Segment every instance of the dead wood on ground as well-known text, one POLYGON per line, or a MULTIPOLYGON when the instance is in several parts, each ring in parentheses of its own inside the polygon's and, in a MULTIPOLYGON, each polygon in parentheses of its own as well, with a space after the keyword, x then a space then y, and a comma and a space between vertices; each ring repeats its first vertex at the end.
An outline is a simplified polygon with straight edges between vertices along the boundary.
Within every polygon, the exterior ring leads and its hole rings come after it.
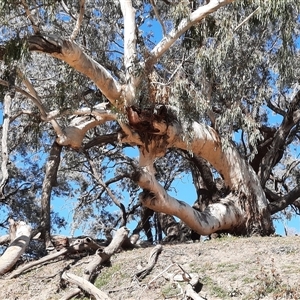
MULTIPOLYGON (((97 299, 110 299, 108 298, 96 298, 94 293, 95 289, 98 291, 97 297, 101 294, 105 294, 99 290, 95 286, 91 291, 90 288, 92 284, 91 282, 88 286, 86 283, 91 281, 97 269, 102 265, 110 260, 110 257, 120 249, 124 241, 128 236, 129 230, 125 227, 121 227, 117 232, 110 244, 102 250, 98 249, 90 262, 85 269, 82 278, 81 284, 76 284, 81 288, 75 288, 70 291, 62 298, 59 300, 66 300, 71 298, 75 296, 80 293, 82 289, 91 294, 97 299)), ((75 283, 72 280, 72 275, 74 274, 68 273, 66 277, 65 272, 62 275, 62 279, 75 283)))
POLYGON ((71 273, 64 272, 62 275, 62 279, 63 279, 69 282, 77 285, 82 289, 88 292, 89 294, 94 296, 96 300, 108 300, 112 299, 108 297, 108 295, 97 288, 90 282, 83 278, 79 276, 75 275, 71 273))
POLYGON ((135 276, 139 279, 143 279, 144 278, 150 273, 157 261, 158 256, 162 251, 162 245, 158 245, 154 247, 151 252, 150 255, 147 266, 141 270, 136 273, 135 272, 135 276))
POLYGON ((45 263, 63 255, 70 254, 78 253, 87 252, 101 248, 101 246, 96 243, 93 239, 87 237, 83 239, 77 239, 74 243, 74 244, 70 246, 52 254, 46 256, 36 261, 26 264, 18 269, 17 269, 8 276, 8 279, 14 278, 26 271, 36 266, 41 265, 45 263))

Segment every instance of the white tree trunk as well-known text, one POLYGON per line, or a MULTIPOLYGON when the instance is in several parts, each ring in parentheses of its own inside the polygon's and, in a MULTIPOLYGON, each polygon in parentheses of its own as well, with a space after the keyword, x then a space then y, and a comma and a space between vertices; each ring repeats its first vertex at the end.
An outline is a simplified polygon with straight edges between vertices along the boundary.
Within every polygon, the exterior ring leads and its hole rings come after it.
POLYGON ((9 271, 13 267, 20 257, 25 251, 29 243, 30 239, 31 231, 31 227, 24 222, 21 221, 16 223, 12 221, 10 227, 13 233, 11 236, 11 243, 4 253, 0 258, 0 275, 2 275, 9 271))
POLYGON ((188 144, 184 139, 184 128, 178 125, 169 126, 166 133, 168 138, 166 147, 174 147, 191 151, 196 155, 202 157, 211 163, 216 170, 223 176, 226 186, 230 188, 231 192, 226 198, 208 206, 204 212, 199 212, 195 210, 186 203, 178 200, 168 195, 164 189, 156 180, 153 164, 155 156, 161 155, 161 147, 158 147, 158 141, 151 141, 147 148, 149 152, 144 149, 140 148, 140 164, 142 168, 137 172, 135 180, 145 191, 140 196, 141 203, 147 207, 155 211, 177 216, 192 229, 200 234, 206 235, 221 230, 245 231, 244 228, 249 227, 252 232, 257 230, 259 233, 266 232, 271 233, 273 229, 270 220, 270 214, 267 208, 267 201, 259 181, 255 173, 249 165, 240 156, 238 152, 233 146, 229 145, 224 148, 216 131, 206 125, 194 123, 190 132, 193 138, 188 144))

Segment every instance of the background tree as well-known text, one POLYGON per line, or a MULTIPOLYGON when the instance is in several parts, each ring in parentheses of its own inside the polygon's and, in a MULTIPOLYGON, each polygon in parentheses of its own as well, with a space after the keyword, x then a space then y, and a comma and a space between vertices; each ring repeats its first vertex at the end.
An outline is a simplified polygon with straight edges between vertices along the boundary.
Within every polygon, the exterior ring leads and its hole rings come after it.
MULTIPOLYGON (((166 235, 176 236, 181 225, 171 216, 175 216, 197 233, 206 235, 220 230, 245 235, 257 234, 266 235, 273 233, 272 214, 291 208, 297 213, 299 208, 298 164, 297 155, 299 112, 299 5, 293 1, 223 1, 134 1, 63 2, 1 1, 1 72, 3 124, 1 128, 2 138, 2 155, 1 202, 11 214, 43 229, 46 241, 49 234, 49 198, 56 197, 62 199, 77 198, 75 220, 95 234, 103 233, 145 215, 145 208, 149 209, 143 222, 138 224, 134 233, 138 234, 154 211, 163 214, 156 217, 166 235), (169 195, 172 183, 179 175, 186 172, 192 172, 197 195, 194 207, 169 195), (61 162, 57 161, 51 176, 47 171, 51 160, 51 144, 61 148, 61 162), (138 160, 128 154, 131 146, 139 150, 138 160), (118 208, 120 213, 113 213, 107 208, 114 203, 118 208)), ((64 220, 53 211, 51 226, 64 226, 64 220)))

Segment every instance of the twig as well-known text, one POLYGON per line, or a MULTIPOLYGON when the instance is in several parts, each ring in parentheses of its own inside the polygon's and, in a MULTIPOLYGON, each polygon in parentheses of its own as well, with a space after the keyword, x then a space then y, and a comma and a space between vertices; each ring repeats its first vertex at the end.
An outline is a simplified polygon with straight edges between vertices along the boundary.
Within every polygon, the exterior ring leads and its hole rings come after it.
POLYGON ((261 8, 259 7, 255 10, 247 17, 233 30, 235 31, 237 30, 245 23, 257 12, 259 12, 257 11, 261 8))
POLYGON ((177 264, 173 263, 170 265, 156 276, 150 281, 149 281, 147 285, 149 286, 149 285, 157 279, 169 269, 175 265, 177 264))

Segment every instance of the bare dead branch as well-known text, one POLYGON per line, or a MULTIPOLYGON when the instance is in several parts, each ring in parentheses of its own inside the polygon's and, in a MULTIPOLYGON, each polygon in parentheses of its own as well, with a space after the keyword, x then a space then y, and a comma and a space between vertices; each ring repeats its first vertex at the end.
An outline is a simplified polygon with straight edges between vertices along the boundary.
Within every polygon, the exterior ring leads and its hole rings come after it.
POLYGON ((114 237, 109 245, 103 249, 103 252, 99 251, 94 255, 93 259, 86 268, 84 272, 88 279, 90 279, 93 274, 98 266, 107 262, 110 258, 121 246, 125 239, 128 235, 129 231, 126 227, 120 227, 122 228, 118 229, 114 237))
POLYGON ((141 270, 136 273, 135 273, 134 277, 135 275, 138 279, 142 279, 144 278, 150 273, 157 261, 157 259, 159 255, 162 251, 162 245, 158 245, 154 247, 151 252, 150 255, 147 266, 141 270))
POLYGON ((74 243, 74 244, 70 246, 59 251, 44 257, 40 259, 24 265, 13 272, 8 276, 9 279, 14 278, 26 271, 36 266, 41 265, 58 257, 68 254, 78 253, 86 251, 90 251, 91 249, 95 251, 96 246, 99 250, 102 246, 97 246, 97 244, 90 238, 86 238, 84 239, 77 239, 74 243))
MULTIPOLYGON (((101 265, 108 261, 113 254, 119 249, 124 241, 128 235, 128 229, 124 227, 121 227, 116 233, 110 244, 101 251, 97 250, 97 251, 88 265, 85 269, 84 273, 83 278, 86 282, 90 281, 96 269, 101 265)), ((75 296, 81 292, 81 290, 76 288, 72 290, 66 295, 62 298, 59 300, 66 300, 71 298, 69 297, 73 297, 75 296)))
POLYGON ((77 285, 84 290, 95 297, 95 299, 100 300, 109 300, 112 299, 108 297, 108 295, 97 288, 91 283, 85 279, 83 278, 68 272, 69 273, 65 272, 62 275, 62 279, 63 279, 77 285))

